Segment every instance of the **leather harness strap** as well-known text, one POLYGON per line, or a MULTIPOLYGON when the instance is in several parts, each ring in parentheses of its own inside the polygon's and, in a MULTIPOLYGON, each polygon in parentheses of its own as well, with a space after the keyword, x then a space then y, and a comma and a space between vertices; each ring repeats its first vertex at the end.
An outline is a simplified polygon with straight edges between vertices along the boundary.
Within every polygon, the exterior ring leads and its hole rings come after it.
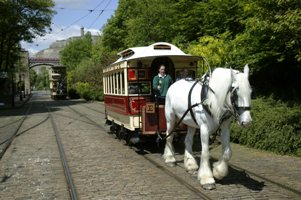
POLYGON ((195 116, 192 109, 193 107, 191 105, 191 97, 193 88, 195 87, 198 82, 199 81, 195 81, 195 82, 192 86, 189 92, 188 97, 188 108, 191 116, 195 123, 198 124, 195 118, 195 116))

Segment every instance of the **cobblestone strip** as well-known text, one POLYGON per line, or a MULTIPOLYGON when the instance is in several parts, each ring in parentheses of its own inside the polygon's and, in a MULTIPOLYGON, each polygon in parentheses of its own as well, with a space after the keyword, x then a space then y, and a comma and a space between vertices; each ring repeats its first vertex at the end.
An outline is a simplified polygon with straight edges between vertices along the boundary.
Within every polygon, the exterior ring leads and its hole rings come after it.
MULTIPOLYGON (((235 144, 231 144, 233 151, 233 156, 230 162, 235 165, 248 170, 259 175, 277 182, 301 192, 301 158, 296 157, 292 156, 283 156, 268 152, 258 150, 249 148, 235 144)), ((221 150, 221 146, 212 150, 212 154, 216 159, 220 154, 221 150)))
MULTIPOLYGON (((121 144, 119 140, 113 139, 111 135, 107 135, 104 131, 97 127, 88 123, 82 118, 75 120, 74 113, 69 109, 65 109, 57 112, 56 122, 61 133, 61 137, 63 142, 68 160, 77 189, 78 193, 80 199, 200 199, 200 197, 186 188, 182 185, 153 165, 144 159, 134 151, 128 147, 121 144), (73 118, 65 117, 69 115, 73 118)), ((87 113, 87 109, 78 105, 73 105, 72 107, 82 113, 87 113)))
POLYGON ((4 150, 5 146, 9 140, 17 130, 20 124, 23 122, 24 118, 23 114, 25 113, 29 106, 28 104, 26 107, 17 109, 9 110, 0 110, 0 155, 3 150, 4 150))
POLYGON ((46 112, 41 103, 36 103, 30 116, 26 119, 19 132, 23 132, 23 134, 16 138, 0 162, 0 195, 1 199, 16 199, 20 200, 27 199, 69 199, 69 196, 61 163, 52 127, 49 120, 44 121, 47 117, 46 112))
MULTIPOLYGON (((265 181, 246 173, 243 171, 230 168, 230 174, 222 180, 217 182, 217 190, 211 191, 203 191, 208 195, 214 199, 283 199, 299 199, 299 196, 291 192, 277 186, 271 183, 265 181)), ((300 170, 301 165, 296 161, 293 166, 289 167, 294 169, 293 174, 288 174, 280 167, 287 164, 280 161, 273 163, 269 163, 270 167, 275 169, 280 168, 282 169, 271 171, 267 165, 265 169, 261 169, 261 162, 254 162, 255 158, 248 159, 249 153, 239 151, 235 153, 236 147, 234 150, 234 157, 236 153, 240 154, 240 157, 245 157, 242 163, 240 163, 238 159, 234 158, 238 166, 241 164, 245 167, 249 162, 255 172, 266 171, 270 174, 274 174, 275 181, 279 180, 283 180, 285 176, 292 177, 295 172, 296 177, 295 181, 298 181, 300 174, 296 173, 300 170), (277 179, 277 176, 282 176, 282 179, 277 179), (297 170, 295 167, 296 163, 299 167, 297 170), (282 172, 280 174, 276 173, 278 171, 282 172)), ((184 179, 189 183, 195 187, 200 187, 199 182, 196 177, 196 175, 191 175, 185 172, 183 164, 183 154, 177 155, 178 163, 178 167, 173 168, 169 168, 165 166, 162 159, 160 154, 151 153, 147 155, 158 163, 162 163, 162 167, 167 168, 184 179)), ((214 149, 213 154, 217 157, 219 156, 220 150, 214 149)), ((201 153, 196 151, 195 156, 199 159, 201 153)), ((256 150, 249 149, 248 152, 256 152, 258 155, 258 151, 256 150)), ((96 104, 95 109, 100 107, 102 105, 96 104)), ((95 118, 95 113, 88 116, 95 118)), ((99 118, 101 119, 103 117, 99 112, 99 118)), ((291 156, 290 160, 294 159, 298 159, 291 156)), ((92 104, 88 106, 92 107, 92 104)), ((297 185, 301 183, 298 182, 297 185)), ((287 160, 283 160, 284 162, 287 160)))

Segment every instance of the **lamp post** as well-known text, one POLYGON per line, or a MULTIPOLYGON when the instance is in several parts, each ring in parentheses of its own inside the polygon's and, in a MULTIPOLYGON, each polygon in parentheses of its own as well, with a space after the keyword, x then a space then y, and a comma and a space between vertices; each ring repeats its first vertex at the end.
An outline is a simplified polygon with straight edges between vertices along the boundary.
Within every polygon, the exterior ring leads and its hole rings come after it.
POLYGON ((23 101, 23 97, 21 87, 22 89, 22 85, 21 74, 19 74, 19 78, 18 87, 19 93, 20 101, 23 101))
POLYGON ((14 79, 15 73, 14 75, 14 71, 13 69, 11 74, 12 78, 12 86, 11 84, 12 88, 11 103, 13 109, 15 106, 15 98, 14 100, 15 96, 15 86, 14 79))
POLYGON ((23 73, 21 74, 23 82, 22 83, 22 89, 23 93, 22 91, 23 94, 24 99, 26 97, 25 94, 25 74, 23 73))

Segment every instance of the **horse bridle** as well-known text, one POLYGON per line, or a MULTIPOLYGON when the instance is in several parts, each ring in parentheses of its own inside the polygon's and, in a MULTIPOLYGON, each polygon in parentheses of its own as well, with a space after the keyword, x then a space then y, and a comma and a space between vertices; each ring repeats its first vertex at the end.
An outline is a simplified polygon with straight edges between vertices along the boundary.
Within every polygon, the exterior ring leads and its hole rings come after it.
POLYGON ((231 87, 230 92, 231 92, 230 96, 231 102, 231 104, 233 108, 233 114, 235 118, 238 118, 240 112, 241 113, 245 111, 250 110, 251 110, 251 107, 249 106, 239 106, 238 103, 238 95, 237 93, 238 87, 231 87))

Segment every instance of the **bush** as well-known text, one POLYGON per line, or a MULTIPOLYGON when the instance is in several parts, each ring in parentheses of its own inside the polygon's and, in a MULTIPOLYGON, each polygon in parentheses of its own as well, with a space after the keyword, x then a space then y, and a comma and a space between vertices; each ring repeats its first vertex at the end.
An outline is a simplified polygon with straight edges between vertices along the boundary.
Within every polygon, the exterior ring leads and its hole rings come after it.
POLYGON ((68 94, 69 98, 74 99, 79 99, 80 97, 80 96, 74 88, 72 88, 68 90, 68 94))
POLYGON ((75 85, 76 92, 81 96, 79 97, 86 99, 86 100, 90 100, 93 99, 92 87, 91 87, 89 83, 85 82, 77 82, 75 85))
POLYGON ((252 102, 252 114, 253 122, 251 127, 246 129, 241 128, 235 123, 232 124, 231 131, 231 140, 236 143, 242 144, 247 146, 270 151, 282 154, 293 154, 301 157, 301 110, 299 105, 290 106, 282 102, 273 100, 270 96, 270 98, 258 98, 252 102))
MULTIPOLYGON (((79 97, 84 99, 87 100, 95 100, 102 101, 103 99, 103 94, 102 90, 98 88, 94 88, 90 83, 86 82, 76 82, 74 86, 75 89, 72 90, 72 93, 76 95, 79 95, 79 97)), ((70 94, 70 91, 69 92, 70 94)))

